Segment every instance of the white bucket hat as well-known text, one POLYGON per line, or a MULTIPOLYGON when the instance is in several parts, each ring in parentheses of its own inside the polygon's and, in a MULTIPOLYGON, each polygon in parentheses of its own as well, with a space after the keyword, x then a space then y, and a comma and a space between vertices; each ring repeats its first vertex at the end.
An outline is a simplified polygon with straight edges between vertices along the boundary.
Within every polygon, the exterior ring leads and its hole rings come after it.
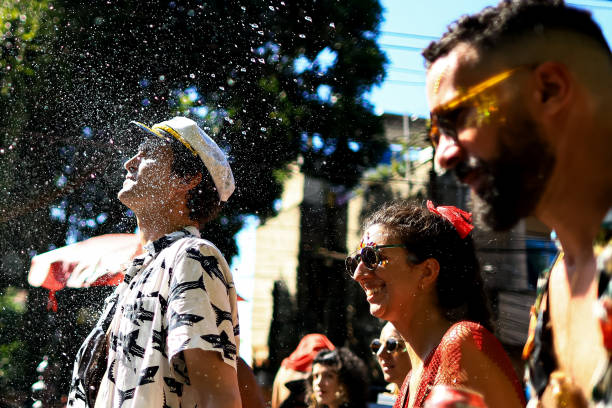
POLYGON ((167 136, 163 132, 167 133, 182 143, 194 156, 198 156, 203 162, 210 174, 217 189, 221 201, 226 202, 233 192, 235 188, 234 178, 230 167, 224 154, 213 139, 208 136, 193 120, 185 117, 175 117, 171 119, 154 125, 150 127, 136 121, 129 122, 136 125, 140 128, 154 135, 163 139, 167 139, 167 136))

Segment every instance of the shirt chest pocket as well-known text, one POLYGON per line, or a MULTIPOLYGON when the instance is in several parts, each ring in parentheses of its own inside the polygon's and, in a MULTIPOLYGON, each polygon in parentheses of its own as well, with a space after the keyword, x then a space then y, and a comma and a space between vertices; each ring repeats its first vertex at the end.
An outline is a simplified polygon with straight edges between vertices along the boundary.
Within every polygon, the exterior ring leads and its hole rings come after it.
POLYGON ((132 331, 139 328, 151 330, 156 314, 159 314, 159 300, 155 297, 141 297, 127 302, 122 307, 122 311, 121 328, 124 332, 126 328, 132 331))
MULTIPOLYGON (((111 344, 112 350, 117 353, 120 360, 134 365, 134 359, 140 359, 144 358, 146 349, 150 347, 150 343, 156 332, 160 333, 161 329, 156 329, 156 320, 162 320, 157 316, 159 315, 157 298, 144 298, 130 299, 120 306, 120 319, 111 323, 116 329, 112 329, 111 344)), ((159 347, 163 347, 164 343, 160 335, 158 341, 159 347)))

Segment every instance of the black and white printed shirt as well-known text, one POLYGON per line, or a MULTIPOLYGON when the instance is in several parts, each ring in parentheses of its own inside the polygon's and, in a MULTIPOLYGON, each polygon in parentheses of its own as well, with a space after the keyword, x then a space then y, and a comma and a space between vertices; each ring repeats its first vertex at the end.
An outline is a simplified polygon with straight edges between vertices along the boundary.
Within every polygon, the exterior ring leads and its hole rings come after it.
POLYGON ((200 238, 196 228, 187 228, 167 235, 147 245, 145 254, 136 258, 126 272, 124 280, 113 294, 106 299, 104 310, 94 329, 77 353, 68 403, 68 407, 90 407, 84 373, 96 341, 109 341, 107 365, 95 402, 95 408, 195 406, 183 355, 184 350, 196 348, 218 352, 225 363, 235 368, 239 341, 239 332, 236 291, 228 264, 218 249, 210 242, 200 238))

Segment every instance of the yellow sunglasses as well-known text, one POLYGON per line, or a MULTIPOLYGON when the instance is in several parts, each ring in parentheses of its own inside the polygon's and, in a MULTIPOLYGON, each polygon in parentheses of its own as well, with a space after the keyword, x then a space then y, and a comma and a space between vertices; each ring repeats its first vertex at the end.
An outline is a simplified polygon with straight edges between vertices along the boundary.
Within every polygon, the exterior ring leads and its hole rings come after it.
POLYGON ((509 78, 521 68, 532 67, 535 65, 529 64, 505 70, 470 87, 464 92, 460 92, 457 96, 432 110, 429 117, 431 121, 429 135, 430 140, 435 149, 437 146, 442 133, 456 140, 457 137, 457 123, 462 109, 461 108, 468 104, 472 104, 476 109, 477 114, 475 119, 475 123, 480 125, 490 118, 491 115, 498 110, 498 104, 496 98, 491 96, 485 97, 484 92, 509 78))

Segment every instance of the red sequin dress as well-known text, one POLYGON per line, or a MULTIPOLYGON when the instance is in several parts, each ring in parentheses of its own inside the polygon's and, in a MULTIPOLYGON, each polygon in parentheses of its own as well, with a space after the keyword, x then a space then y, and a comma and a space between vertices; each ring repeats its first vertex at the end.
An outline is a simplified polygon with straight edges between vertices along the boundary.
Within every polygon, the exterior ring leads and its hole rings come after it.
MULTIPOLYGON (((501 344, 494 335, 480 324, 468 321, 461 321, 450 327, 436 348, 432 350, 426 359, 421 381, 418 387, 414 407, 419 408, 423 406, 432 387, 440 384, 462 387, 467 383, 467 375, 462 366, 462 357, 461 346, 469 341, 473 344, 491 360, 495 363, 512 384, 518 398, 524 407, 525 400, 521 384, 518 379, 510 361, 501 344)), ((395 403, 394 408, 407 408, 409 404, 409 377, 403 384, 395 403)))

